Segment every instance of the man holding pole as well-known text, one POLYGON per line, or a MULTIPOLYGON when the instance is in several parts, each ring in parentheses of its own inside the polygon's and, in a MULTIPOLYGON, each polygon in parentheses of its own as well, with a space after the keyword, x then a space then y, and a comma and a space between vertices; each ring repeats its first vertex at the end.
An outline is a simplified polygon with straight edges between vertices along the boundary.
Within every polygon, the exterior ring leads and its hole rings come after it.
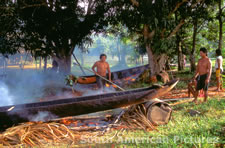
POLYGON ((96 74, 96 79, 97 85, 99 89, 103 89, 106 83, 106 81, 102 78, 104 78, 108 77, 106 76, 106 72, 108 72, 109 81, 111 81, 111 73, 109 65, 106 61, 107 56, 105 54, 101 54, 100 56, 100 60, 96 62, 95 63, 92 67, 93 72, 96 74), (95 68, 97 68, 97 72, 96 73, 95 68))

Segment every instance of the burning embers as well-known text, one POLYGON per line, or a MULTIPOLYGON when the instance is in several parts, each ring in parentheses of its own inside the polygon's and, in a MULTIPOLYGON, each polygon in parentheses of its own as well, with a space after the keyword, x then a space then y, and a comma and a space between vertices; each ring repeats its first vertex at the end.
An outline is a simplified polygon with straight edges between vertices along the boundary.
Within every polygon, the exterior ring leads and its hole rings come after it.
MULTIPOLYGON (((136 81, 136 80, 138 76, 139 75, 136 74, 132 75, 128 77, 126 77, 122 79, 118 79, 114 81, 115 83, 120 85, 120 86, 125 84, 129 84, 136 81)), ((107 88, 111 88, 109 87, 111 86, 115 88, 117 88, 117 86, 115 85, 109 85, 111 84, 106 83, 105 85, 107 88)))
POLYGON ((72 144, 80 142, 80 140, 84 140, 80 137, 92 137, 99 133, 93 132, 92 131, 96 129, 96 130, 103 129, 101 128, 95 128, 101 126, 107 127, 108 123, 107 121, 102 121, 105 120, 101 118, 83 119, 75 119, 71 117, 68 118, 67 118, 49 122, 30 122, 24 123, 14 127, 8 128, 5 132, 1 133, 0 134, 0 147, 3 146, 12 147, 16 146, 23 147, 32 147, 36 146, 41 147, 46 147, 46 144, 66 144, 64 145, 72 144))
POLYGON ((115 80, 115 83, 120 84, 120 86, 129 84, 135 82, 139 75, 135 74, 133 75, 132 75, 128 77, 126 77, 122 79, 115 80))
POLYGON ((110 88, 111 85, 113 88, 117 88, 117 86, 113 84, 109 85, 111 84, 106 83, 105 86, 108 88, 110 88))
POLYGON ((84 118, 77 119, 70 117, 68 118, 64 118, 60 120, 59 119, 59 123, 66 125, 67 127, 71 129, 71 128, 74 129, 80 129, 80 130, 88 128, 86 129, 88 129, 92 127, 98 129, 98 127, 101 127, 106 126, 110 123, 109 119, 105 118, 104 119, 102 118, 92 118, 88 119, 84 118))

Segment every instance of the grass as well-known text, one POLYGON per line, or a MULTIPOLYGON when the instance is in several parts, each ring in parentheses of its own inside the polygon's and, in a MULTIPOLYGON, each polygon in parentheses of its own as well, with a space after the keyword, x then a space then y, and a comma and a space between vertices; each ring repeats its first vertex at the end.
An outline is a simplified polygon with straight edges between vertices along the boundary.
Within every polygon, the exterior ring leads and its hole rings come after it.
MULTIPOLYGON (((85 144, 85 146, 105 147, 147 147, 155 147, 159 148, 172 147, 200 147, 209 148, 218 146, 222 146, 222 144, 225 144, 225 99, 211 98, 208 102, 199 105, 195 105, 192 103, 181 104, 174 107, 171 121, 166 125, 157 127, 158 131, 153 131, 147 132, 140 130, 130 131, 128 130, 116 137, 111 140, 108 139, 115 134, 115 131, 108 135, 87 141, 87 140, 82 142, 90 142, 89 144, 85 144), (200 115, 196 116, 191 116, 188 112, 189 108, 200 112, 200 115)), ((83 144, 79 146, 84 146, 83 144)))

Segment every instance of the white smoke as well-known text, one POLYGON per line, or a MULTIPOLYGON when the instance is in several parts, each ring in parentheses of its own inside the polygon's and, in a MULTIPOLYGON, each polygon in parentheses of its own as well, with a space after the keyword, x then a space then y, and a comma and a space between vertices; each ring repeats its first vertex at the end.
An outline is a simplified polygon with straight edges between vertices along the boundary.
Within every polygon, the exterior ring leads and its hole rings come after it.
POLYGON ((57 118, 57 116, 53 114, 49 113, 51 112, 44 111, 42 112, 38 112, 38 114, 34 115, 29 115, 28 117, 30 121, 44 121, 45 122, 51 120, 49 119, 53 119, 57 118))
MULTIPOLYGON (((46 89, 55 87, 60 88, 66 87, 66 86, 64 82, 64 77, 60 77, 50 73, 46 73, 38 71, 21 71, 17 70, 16 72, 14 71, 8 71, 7 76, 7 77, 0 79, 0 106, 12 105, 28 103, 40 102, 40 98, 41 98, 45 97, 46 93, 46 89)), ((61 94, 60 89, 58 89, 54 92, 57 92, 57 94, 61 94)))
POLYGON ((10 95, 9 90, 6 84, 2 82, 0 82, 0 106, 14 105, 13 104, 13 98, 14 100, 13 96, 10 95))

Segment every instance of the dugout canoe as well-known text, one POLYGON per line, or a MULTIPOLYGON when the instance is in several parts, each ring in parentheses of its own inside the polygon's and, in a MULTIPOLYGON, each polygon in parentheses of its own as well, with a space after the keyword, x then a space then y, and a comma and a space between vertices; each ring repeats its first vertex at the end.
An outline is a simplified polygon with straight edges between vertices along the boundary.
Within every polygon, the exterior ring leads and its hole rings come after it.
MULTIPOLYGON (((130 81, 135 81, 136 78, 148 68, 148 64, 146 65, 136 67, 123 70, 117 71, 111 73, 112 81, 118 84, 119 83, 123 80, 130 81)), ((82 84, 91 84, 96 83, 96 77, 95 75, 91 75, 89 76, 82 76, 78 78, 77 83, 82 84)))
POLYGON ((162 86, 154 86, 146 88, 142 88, 124 91, 109 93, 102 94, 100 95, 86 96, 49 101, 32 103, 26 104, 15 105, 0 107, 0 129, 11 126, 14 124, 16 124, 29 121, 41 113, 46 113, 46 112, 50 113, 48 120, 56 118, 66 117, 91 113, 101 111, 118 108, 127 106, 135 104, 138 104, 146 102, 151 99, 157 98, 165 94, 171 90, 178 82, 178 80, 173 80, 168 83, 162 86))

